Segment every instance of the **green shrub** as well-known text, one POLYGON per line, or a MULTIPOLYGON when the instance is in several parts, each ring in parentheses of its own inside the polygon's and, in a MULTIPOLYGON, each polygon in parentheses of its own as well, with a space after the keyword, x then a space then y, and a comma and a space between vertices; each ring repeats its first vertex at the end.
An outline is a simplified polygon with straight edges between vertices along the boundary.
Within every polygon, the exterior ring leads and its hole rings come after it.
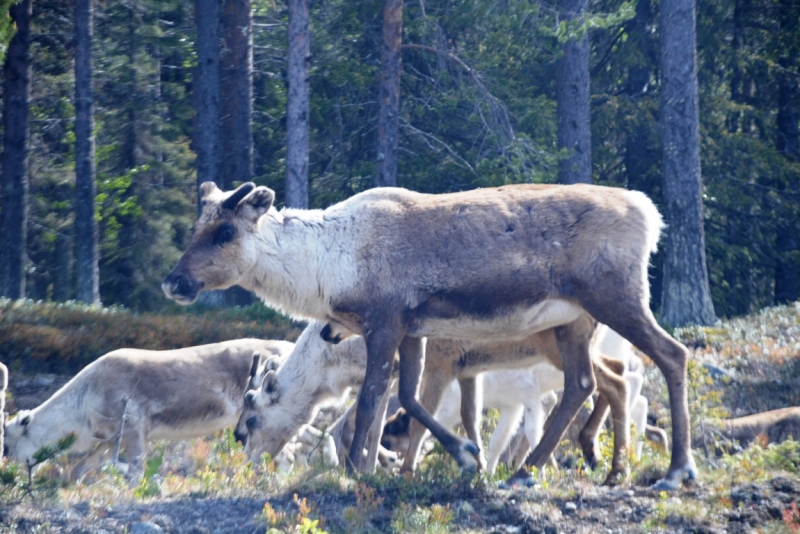
POLYGON ((165 350, 248 337, 268 339, 295 339, 300 329, 289 320, 268 309, 261 303, 248 307, 222 310, 199 309, 178 315, 176 309, 165 315, 138 314, 116 307, 104 308, 75 303, 48 303, 20 300, 0 299, 0 359, 14 371, 73 374, 107 352, 127 347, 155 350, 165 350))

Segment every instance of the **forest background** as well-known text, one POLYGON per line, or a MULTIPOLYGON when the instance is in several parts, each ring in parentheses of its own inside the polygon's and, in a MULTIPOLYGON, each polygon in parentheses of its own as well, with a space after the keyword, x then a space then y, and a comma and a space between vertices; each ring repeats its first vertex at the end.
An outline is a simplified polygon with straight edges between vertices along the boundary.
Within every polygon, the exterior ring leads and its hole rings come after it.
MULTIPOLYGON (((556 4, 532 0, 428 0, 406 3, 403 10, 396 185, 432 194, 513 183, 554 183, 569 150, 557 148, 557 69, 565 41, 588 34, 589 50, 592 182, 644 191, 662 208, 663 167, 660 120, 661 62, 659 1, 592 0, 583 16, 570 20, 556 4)), ((739 315, 773 304, 796 300, 800 245, 800 166, 799 159, 800 75, 798 67, 800 4, 797 0, 706 0, 697 4, 697 50, 703 214, 708 275, 715 312, 720 317, 739 315)), ((170 306, 159 285, 185 249, 197 211, 198 152, 198 3, 169 0, 94 0, 92 60, 100 301, 138 311, 159 312, 170 306)), ((29 189, 24 271, 26 297, 39 300, 75 298, 76 129, 74 1, 36 0, 31 7, 29 45, 31 72, 27 179, 29 189)), ((310 207, 322 208, 373 186, 384 154, 379 150, 379 87, 384 1, 313 0, 310 4, 308 199, 310 207)), ((249 178, 276 191, 279 208, 285 202, 287 166, 287 5, 277 1, 244 2, 252 34, 252 168, 249 178)), ((661 304, 662 253, 651 260, 652 306, 658 315, 661 304)), ((225 125, 226 102, 240 97, 225 90, 226 69, 223 57, 220 136, 236 140, 239 131, 225 125)), ((243 181, 226 174, 223 157, 220 184, 230 188, 243 181)), ((5 17, 0 29, 8 43, 15 25, 5 17)), ((241 0, 219 2, 223 18, 241 0)))

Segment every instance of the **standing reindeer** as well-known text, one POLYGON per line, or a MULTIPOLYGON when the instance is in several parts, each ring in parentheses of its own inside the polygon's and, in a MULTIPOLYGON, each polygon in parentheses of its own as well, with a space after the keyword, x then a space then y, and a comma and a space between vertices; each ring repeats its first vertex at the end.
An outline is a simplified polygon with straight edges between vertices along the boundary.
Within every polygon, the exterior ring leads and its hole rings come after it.
MULTIPOLYGON (((365 336, 368 354, 364 384, 360 393, 350 460, 359 469, 368 430, 387 387, 396 351, 400 356, 399 398, 409 414, 426 426, 463 468, 475 468, 479 447, 441 427, 415 398, 424 358, 422 337, 469 340, 514 340, 553 327, 564 370, 564 397, 547 432, 525 462, 540 467, 549 457, 577 411, 596 385, 588 348, 598 321, 608 325, 652 358, 665 377, 670 397, 673 431, 672 458, 667 474, 655 487, 675 490, 686 477, 693 478, 697 471, 690 451, 690 432, 686 383, 688 351, 659 327, 649 309, 648 260, 657 245, 663 223, 655 206, 643 193, 581 184, 569 186, 521 185, 431 196, 395 188, 379 188, 363 192, 325 210, 274 210, 274 191, 248 183, 227 194, 208 181, 201 186, 202 213, 195 225, 190 246, 161 286, 168 296, 185 305, 194 301, 201 290, 222 289, 236 284, 254 291, 266 302, 294 316, 328 321, 336 328, 365 336)), ((507 481, 512 485, 532 481, 524 466, 507 481)))

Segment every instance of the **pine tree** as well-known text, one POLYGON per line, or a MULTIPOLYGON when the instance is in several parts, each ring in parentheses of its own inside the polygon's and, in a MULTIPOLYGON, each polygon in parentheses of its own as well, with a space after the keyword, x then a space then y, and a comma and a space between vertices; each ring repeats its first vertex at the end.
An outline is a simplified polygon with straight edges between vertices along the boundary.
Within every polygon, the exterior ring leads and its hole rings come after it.
POLYGON ((75 0, 75 107, 76 111, 75 124, 75 158, 76 188, 75 211, 76 259, 77 275, 76 296, 77 300, 92 304, 100 304, 99 285, 98 231, 95 216, 95 199, 96 195, 95 166, 94 113, 92 82, 93 0, 75 0))
POLYGON ((32 0, 22 0, 10 7, 10 14, 17 30, 12 38, 7 51, 4 66, 4 109, 3 113, 4 141, 2 180, 2 234, 5 242, 0 267, 1 294, 14 299, 25 298, 25 268, 28 215, 28 160, 30 93, 31 87, 30 26, 32 10, 32 0))
POLYGON ((287 79, 288 84, 286 120, 286 193, 285 206, 297 208, 309 208, 309 185, 308 166, 309 160, 310 66, 311 54, 310 49, 309 4, 308 0, 289 0, 287 79))
POLYGON ((397 185, 397 173, 399 133, 401 60, 400 49, 402 42, 403 0, 385 0, 383 10, 381 56, 381 68, 379 82, 377 169, 375 185, 379 187, 397 185))
POLYGON ((667 231, 664 247, 664 273, 662 295, 663 308, 662 321, 675 327, 690 324, 713 324, 715 317, 708 281, 702 209, 699 139, 699 119, 696 54, 695 0, 663 0, 661 6, 661 69, 662 75, 661 112, 663 147, 663 192, 664 212, 667 231))
MULTIPOLYGON (((585 31, 581 37, 568 39, 563 46, 563 57, 559 59, 556 71, 557 112, 558 128, 558 148, 570 151, 569 156, 559 161, 559 182, 564 184, 583 183, 592 183, 591 128, 590 111, 589 36, 585 31)), ((558 6, 565 19, 572 19, 588 13, 588 0, 559 0, 558 6)))

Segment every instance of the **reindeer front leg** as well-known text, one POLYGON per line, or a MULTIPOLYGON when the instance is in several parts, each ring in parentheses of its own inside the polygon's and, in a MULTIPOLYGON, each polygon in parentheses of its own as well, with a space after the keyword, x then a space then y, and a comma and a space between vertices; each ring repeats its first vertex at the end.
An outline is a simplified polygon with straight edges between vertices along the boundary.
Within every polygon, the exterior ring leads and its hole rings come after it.
POLYGON ((399 397, 402 405, 410 415, 431 431, 449 453, 454 457, 461 468, 467 470, 475 470, 479 464, 479 457, 480 451, 477 445, 468 439, 460 438, 447 430, 415 399, 424 363, 424 355, 422 338, 405 337, 399 347, 400 357, 399 397))
MULTIPOLYGON (((354 434, 349 453, 348 471, 364 471, 363 451, 365 446, 368 432, 375 418, 379 403, 388 388, 391 375, 393 359, 398 346, 405 333, 405 328, 398 325, 393 327, 389 326, 377 327, 368 332, 365 336, 367 348, 367 361, 365 379, 359 394, 354 434)), ((373 465, 368 469, 374 469, 373 465)))

